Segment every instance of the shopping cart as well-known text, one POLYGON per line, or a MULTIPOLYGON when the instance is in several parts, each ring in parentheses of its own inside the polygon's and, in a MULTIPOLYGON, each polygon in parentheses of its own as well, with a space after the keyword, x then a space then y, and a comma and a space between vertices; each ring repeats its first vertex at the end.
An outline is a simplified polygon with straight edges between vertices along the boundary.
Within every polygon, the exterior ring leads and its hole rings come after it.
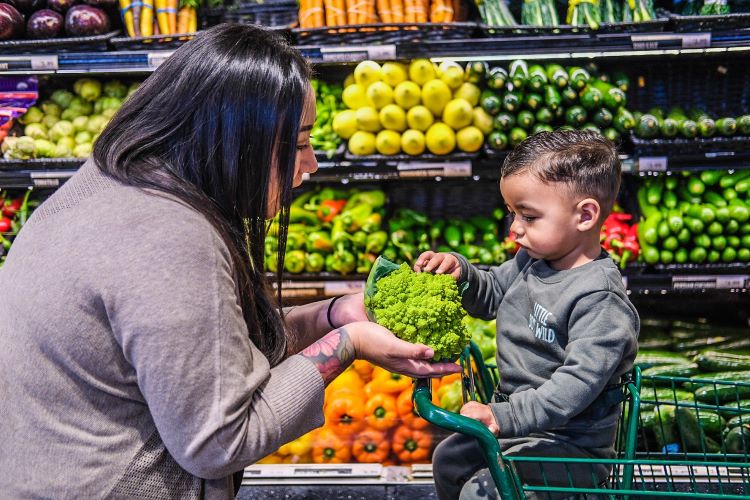
MULTIPOLYGON (((479 422, 445 410, 432 404, 430 396, 430 380, 417 380, 413 401, 419 414, 436 426, 475 437, 479 443, 501 498, 505 500, 526 498, 528 494, 540 498, 672 498, 737 499, 750 498, 750 383, 673 377, 642 377, 637 367, 622 387, 627 398, 617 437, 617 458, 609 460, 503 456, 497 440, 487 428, 479 422), (592 471, 599 466, 609 467, 611 471, 607 482, 582 486, 579 478, 574 478, 572 470, 590 467, 592 471), (732 422, 742 427, 740 431, 721 432, 717 441, 700 424, 715 425, 710 430, 713 434, 716 424, 710 412, 736 419, 732 422), (524 482, 518 471, 535 467, 541 480, 531 484, 524 482), (681 429, 692 421, 691 414, 700 422, 691 435, 681 429), (684 389, 698 393, 698 400, 684 401, 684 389), (665 446, 649 451, 650 443, 657 442, 665 446)), ((484 378, 479 372, 463 376, 465 383, 484 378)), ((471 361, 464 352, 462 366, 471 367, 471 361)), ((471 397, 472 389, 467 388, 467 394, 471 397)), ((477 394, 488 396, 482 389, 477 394)))

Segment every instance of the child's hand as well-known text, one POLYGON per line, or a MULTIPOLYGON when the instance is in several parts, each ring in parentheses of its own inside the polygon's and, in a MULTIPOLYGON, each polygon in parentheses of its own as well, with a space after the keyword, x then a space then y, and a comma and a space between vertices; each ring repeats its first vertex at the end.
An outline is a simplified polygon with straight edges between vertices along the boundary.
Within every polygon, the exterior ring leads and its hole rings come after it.
POLYGON ((461 415, 477 420, 486 425, 491 432, 495 435, 499 435, 500 430, 493 413, 488 405, 482 404, 474 401, 470 401, 463 406, 460 411, 461 415))
POLYGON ((458 280, 461 272, 460 262, 454 255, 447 253, 437 253, 430 251, 426 251, 419 256, 415 263, 414 268, 414 272, 430 272, 436 274, 449 274, 458 280))

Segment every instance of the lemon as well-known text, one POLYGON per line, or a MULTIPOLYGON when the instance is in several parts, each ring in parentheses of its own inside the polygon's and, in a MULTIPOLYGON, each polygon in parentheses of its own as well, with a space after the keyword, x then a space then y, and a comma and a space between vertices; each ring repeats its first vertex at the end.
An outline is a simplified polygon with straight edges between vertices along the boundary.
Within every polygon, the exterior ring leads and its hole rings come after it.
POLYGON ((356 83, 353 72, 352 74, 351 72, 345 79, 343 83, 343 87, 345 88, 356 83))
POLYGON ((406 114, 402 108, 394 104, 389 104, 379 111, 379 117, 381 125, 386 129, 401 132, 407 129, 407 125, 406 114))
POLYGON ((383 130, 377 134, 376 141, 376 148, 379 153, 385 155, 393 155, 398 154, 401 150, 401 134, 392 130, 383 130))
POLYGON ((381 128, 378 111, 371 107, 363 107, 356 110, 356 122, 358 130, 369 132, 377 132, 381 130, 381 128))
POLYGON ((472 124, 480 130, 484 135, 490 134, 493 130, 493 117, 486 112, 482 107, 475 107, 473 113, 473 119, 472 124))
POLYGON ((420 105, 412 108, 406 113, 406 118, 409 128, 421 131, 425 131, 434 123, 434 118, 432 114, 425 106, 420 105))
POLYGON ((425 149, 425 137, 422 131, 410 129, 401 134, 401 149, 407 154, 416 156, 422 154, 425 149))
POLYGON ((432 62, 426 59, 417 59, 412 61, 409 67, 408 73, 411 80, 420 85, 423 85, 436 77, 436 74, 434 66, 432 62))
POLYGON ((409 109, 421 103, 421 88, 415 83, 411 81, 404 81, 397 85, 394 90, 394 101, 400 106, 405 109, 409 109))
POLYGON ((406 66, 401 63, 393 62, 387 62, 382 65, 382 80, 386 83, 395 88, 400 83, 406 81, 408 77, 406 66))
POLYGON ((356 112, 353 110, 345 110, 337 113, 333 120, 332 126, 335 133, 344 139, 349 139, 357 130, 357 123, 356 112))
POLYGON ((464 82, 455 92, 453 96, 455 100, 459 98, 464 99, 469 102, 473 106, 477 106, 479 102, 481 91, 478 86, 472 83, 464 82))
POLYGON ((440 116, 442 113, 445 106, 451 99, 451 92, 449 87, 441 80, 437 79, 433 79, 424 84, 422 91, 422 103, 436 116, 440 116))
POLYGON ((481 147, 484 141, 484 136, 479 128, 472 126, 468 126, 458 131, 456 135, 456 140, 458 148, 462 151, 472 153, 478 151, 481 147))
POLYGON ((366 93, 365 87, 359 84, 353 84, 348 86, 343 90, 342 99, 346 106, 351 109, 358 109, 362 107, 370 105, 370 103, 366 93))
POLYGON ((374 83, 382 80, 382 68, 377 62, 366 60, 357 65, 354 71, 354 78, 356 82, 366 88, 374 83))
POLYGON ((438 70, 439 78, 443 81, 452 89, 456 89, 460 87, 464 81, 465 73, 464 75, 464 70, 457 62, 445 61, 439 65, 438 70))
POLYGON ((378 81, 369 86, 366 91, 367 97, 376 109, 380 109, 393 102, 394 94, 392 87, 384 82, 378 81))
POLYGON ((455 130, 461 129, 471 124, 473 120, 473 108, 468 101, 458 98, 460 99, 454 99, 447 103, 443 112, 443 121, 455 130))
POLYGON ((358 131, 349 139, 348 148, 351 153, 358 156, 362 156, 374 154, 376 147, 376 138, 373 133, 362 131, 358 131))
POLYGON ((428 130, 425 136, 426 141, 426 145, 430 152, 437 155, 443 155, 451 153, 454 149, 456 144, 456 139, 454 131, 449 126, 441 122, 439 122, 432 125, 428 130))

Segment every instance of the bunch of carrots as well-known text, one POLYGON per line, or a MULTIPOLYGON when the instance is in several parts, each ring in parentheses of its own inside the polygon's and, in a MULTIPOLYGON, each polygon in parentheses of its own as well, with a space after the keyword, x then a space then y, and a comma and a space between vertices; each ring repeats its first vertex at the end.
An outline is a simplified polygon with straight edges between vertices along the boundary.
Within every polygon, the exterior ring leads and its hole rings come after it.
POLYGON ((178 6, 178 0, 119 0, 124 25, 130 37, 144 37, 156 35, 169 35, 194 33, 198 30, 197 11, 199 0, 179 0, 179 10, 178 6))
POLYGON ((462 9, 462 0, 300 0, 299 20, 301 29, 311 28, 382 23, 448 23, 456 21, 462 9))

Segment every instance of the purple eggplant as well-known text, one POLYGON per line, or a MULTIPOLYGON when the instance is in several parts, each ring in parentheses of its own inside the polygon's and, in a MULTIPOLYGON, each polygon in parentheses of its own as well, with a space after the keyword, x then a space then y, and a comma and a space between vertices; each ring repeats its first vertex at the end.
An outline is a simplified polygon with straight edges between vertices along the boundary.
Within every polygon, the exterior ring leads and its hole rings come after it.
POLYGON ((101 8, 115 7, 119 5, 119 0, 82 0, 85 4, 96 7, 101 8))
POLYGON ((47 7, 60 13, 64 14, 77 2, 74 0, 47 0, 47 7))
POLYGON ((0 6, 0 40, 5 40, 15 38, 23 35, 25 28, 24 18, 16 8, 9 4, 2 3, 0 6))
POLYGON ((76 5, 69 9, 66 15, 65 22, 65 30, 68 35, 73 36, 93 36, 106 33, 110 27, 110 22, 108 17, 104 11, 100 9, 86 5, 76 5))
POLYGON ((46 1, 44 0, 3 0, 3 3, 7 3, 13 6, 21 13, 28 15, 32 13, 37 10, 44 8, 46 1))
POLYGON ((47 9, 43 9, 32 14, 27 23, 27 35, 31 38, 42 39, 53 38, 62 33, 64 24, 63 16, 59 13, 53 10, 47 9))

